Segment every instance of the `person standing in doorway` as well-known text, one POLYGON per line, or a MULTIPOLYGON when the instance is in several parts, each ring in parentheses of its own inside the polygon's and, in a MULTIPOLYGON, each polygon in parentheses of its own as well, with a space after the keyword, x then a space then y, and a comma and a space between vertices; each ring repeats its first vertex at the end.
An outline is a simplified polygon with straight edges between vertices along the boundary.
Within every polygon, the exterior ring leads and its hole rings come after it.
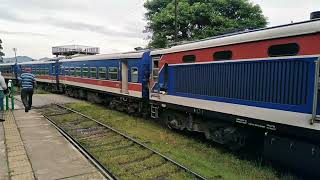
POLYGON ((32 97, 34 92, 34 88, 36 85, 35 76, 31 73, 31 69, 25 69, 25 72, 21 74, 22 75, 18 78, 21 83, 21 99, 25 108, 25 112, 28 112, 30 109, 31 111, 32 103, 32 97))
POLYGON ((3 98, 4 100, 5 90, 7 90, 7 88, 4 77, 1 75, 1 71, 0 74, 0 122, 3 121, 4 121, 3 113, 4 107, 3 98))

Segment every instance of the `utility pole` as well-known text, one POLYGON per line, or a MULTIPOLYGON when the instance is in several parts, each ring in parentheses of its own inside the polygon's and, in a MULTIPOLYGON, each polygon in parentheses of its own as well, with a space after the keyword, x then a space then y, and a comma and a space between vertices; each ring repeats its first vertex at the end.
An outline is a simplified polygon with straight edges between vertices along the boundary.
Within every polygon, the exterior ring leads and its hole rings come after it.
POLYGON ((15 71, 14 69, 15 74, 14 72, 15 76, 16 82, 18 82, 18 78, 17 71, 18 73, 17 62, 18 64, 17 60, 16 51, 17 53, 17 48, 13 48, 13 50, 15 54, 15 71))
POLYGON ((17 55, 16 57, 17 48, 13 48, 13 50, 15 54, 15 62, 17 65, 17 55))
POLYGON ((175 0, 175 37, 174 35, 175 39, 174 37, 176 43, 178 40, 178 29, 177 20, 178 6, 178 0, 175 0))

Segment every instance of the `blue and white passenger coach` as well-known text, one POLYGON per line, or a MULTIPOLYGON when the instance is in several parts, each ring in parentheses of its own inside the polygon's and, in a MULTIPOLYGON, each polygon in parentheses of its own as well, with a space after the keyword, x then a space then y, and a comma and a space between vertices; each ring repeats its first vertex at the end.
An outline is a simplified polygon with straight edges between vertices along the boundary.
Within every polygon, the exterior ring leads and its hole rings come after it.
POLYGON ((109 102, 111 107, 119 110, 126 111, 130 113, 141 112, 148 99, 149 95, 148 81, 150 70, 150 59, 149 52, 128 52, 130 53, 107 54, 103 55, 87 56, 79 57, 71 59, 67 59, 59 61, 59 82, 70 96, 84 98, 88 98, 95 101, 105 101, 109 102))

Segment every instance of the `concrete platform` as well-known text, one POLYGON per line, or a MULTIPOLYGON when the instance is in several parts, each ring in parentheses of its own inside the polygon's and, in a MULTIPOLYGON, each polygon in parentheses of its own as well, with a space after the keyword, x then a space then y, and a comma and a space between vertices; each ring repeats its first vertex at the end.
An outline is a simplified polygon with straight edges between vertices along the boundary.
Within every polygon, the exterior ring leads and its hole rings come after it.
MULTIPOLYGON (((43 105, 48 105, 54 103, 62 104, 79 102, 83 102, 83 101, 69 97, 63 95, 53 94, 34 94, 33 97, 33 106, 38 107, 45 106, 43 105)), ((15 98, 19 100, 19 101, 15 101, 15 109, 23 109, 23 105, 20 101, 21 101, 21 97, 19 96, 15 96, 15 98)))
POLYGON ((12 114, 11 110, 6 113, 6 122, 0 124, 0 180, 15 179, 21 179, 25 180, 30 179, 48 180, 63 179, 92 179, 96 180, 105 179, 87 159, 76 149, 40 114, 33 110, 26 113, 22 110, 16 110, 12 114))

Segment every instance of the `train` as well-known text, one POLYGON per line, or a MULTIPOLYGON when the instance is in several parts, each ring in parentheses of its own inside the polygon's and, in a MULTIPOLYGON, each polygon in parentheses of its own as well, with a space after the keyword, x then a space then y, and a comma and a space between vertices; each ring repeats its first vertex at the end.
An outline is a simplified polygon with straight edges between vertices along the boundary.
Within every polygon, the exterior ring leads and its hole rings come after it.
POLYGON ((107 104, 113 109, 133 114, 138 114, 161 121, 171 129, 203 133, 207 139, 227 146, 234 150, 245 146, 252 139, 258 139, 263 145, 263 154, 267 159, 309 174, 319 175, 317 167, 320 163, 320 98, 319 93, 320 45, 320 18, 312 18, 311 20, 272 27, 238 32, 172 46, 168 48, 111 54, 106 54, 76 57, 71 59, 63 59, 43 62, 37 61, 21 63, 1 64, 0 70, 5 78, 15 80, 22 73, 30 69, 36 76, 37 82, 45 88, 64 93, 70 96, 107 104))

